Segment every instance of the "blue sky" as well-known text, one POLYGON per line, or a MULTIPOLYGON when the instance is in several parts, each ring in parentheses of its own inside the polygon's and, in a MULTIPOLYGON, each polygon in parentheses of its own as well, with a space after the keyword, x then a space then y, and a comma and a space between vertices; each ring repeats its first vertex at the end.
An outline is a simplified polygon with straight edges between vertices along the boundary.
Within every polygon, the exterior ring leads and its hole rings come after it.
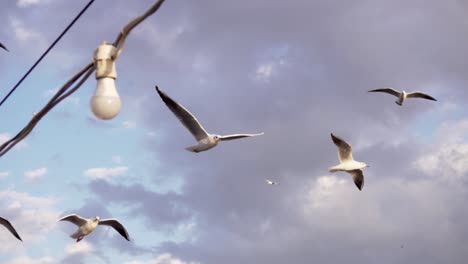
MULTIPOLYGON (((342 263, 351 259, 357 263, 466 263, 468 240, 466 230, 468 187, 468 123, 466 62, 468 34, 467 5, 459 1, 382 0, 290 1, 252 0, 248 2, 167 0, 160 9, 132 32, 117 63, 116 85, 122 100, 122 110, 116 118, 106 121, 94 117, 88 104, 97 83, 92 77, 75 93, 46 115, 27 138, 0 159, 0 215, 11 220, 25 242, 16 241, 5 229, 0 229, 0 262, 10 264, 89 263, 159 264, 304 263, 342 263), (223 134, 242 132, 265 132, 264 136, 223 143, 211 150, 196 155, 183 149, 194 144, 192 137, 165 106, 155 91, 155 85, 191 110, 209 132, 223 134), (348 174, 327 172, 329 167, 337 164, 336 149, 330 138, 331 131, 353 145, 355 159, 372 165, 365 170, 365 187, 359 193, 348 174), (88 217, 117 218, 126 226, 131 238, 130 243, 110 228, 99 228, 79 243, 68 237, 77 228, 70 223, 55 221, 69 212, 88 217), (407 91, 424 90, 439 101, 409 100, 400 108, 389 95, 366 93, 384 85, 407 91), (265 177, 281 182, 278 186, 265 185, 265 177)), ((104 40, 112 42, 122 27, 132 18, 143 13, 154 0, 118 1, 96 1, 63 39, 0 109, 0 141, 14 136, 69 78, 91 60, 95 48, 104 40)), ((0 40, 11 52, 0 51, 0 95, 4 96, 88 1, 17 0, 0 3, 0 40)))

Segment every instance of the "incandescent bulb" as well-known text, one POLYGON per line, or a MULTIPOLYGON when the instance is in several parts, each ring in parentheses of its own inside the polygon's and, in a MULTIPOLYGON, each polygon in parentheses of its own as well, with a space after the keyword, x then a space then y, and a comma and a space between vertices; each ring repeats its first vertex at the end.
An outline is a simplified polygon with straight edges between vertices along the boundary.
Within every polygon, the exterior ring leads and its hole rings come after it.
POLYGON ((113 118, 120 112, 121 106, 121 101, 116 89, 115 83, 115 79, 110 77, 103 78, 97 79, 97 84, 95 92, 91 99, 91 109, 95 116, 101 119, 107 120, 113 118))

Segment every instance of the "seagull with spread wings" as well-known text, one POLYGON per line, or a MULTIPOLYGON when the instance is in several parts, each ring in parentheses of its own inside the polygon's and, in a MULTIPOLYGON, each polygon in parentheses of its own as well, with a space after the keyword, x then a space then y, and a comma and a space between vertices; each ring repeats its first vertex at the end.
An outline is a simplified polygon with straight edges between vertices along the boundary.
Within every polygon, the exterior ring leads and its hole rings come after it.
POLYGON ((18 240, 22 241, 22 240, 17 232, 10 222, 7 219, 0 217, 0 224, 7 228, 18 240))
POLYGON ((122 224, 117 220, 112 218, 110 219, 101 219, 97 216, 91 219, 87 219, 75 214, 72 214, 65 216, 57 221, 68 221, 78 226, 79 229, 69 237, 76 239, 76 243, 80 241, 84 238, 84 236, 88 235, 96 229, 98 225, 104 225, 112 227, 121 235, 127 240, 130 241, 128 233, 122 224))
POLYGON ((396 90, 393 88, 386 87, 388 88, 383 88, 367 91, 370 92, 381 92, 390 94, 395 96, 398 97, 398 100, 394 102, 402 107, 403 102, 408 98, 420 98, 430 100, 437 101, 436 99, 429 95, 418 91, 414 92, 410 92, 408 93, 404 91, 401 92, 396 90))
POLYGON ((197 140, 198 144, 191 146, 186 148, 186 150, 197 153, 199 152, 208 150, 216 146, 221 141, 225 141, 248 137, 263 135, 265 133, 251 134, 241 134, 223 135, 211 134, 206 131, 195 116, 188 110, 183 106, 175 101, 156 86, 157 91, 163 101, 167 106, 180 121, 191 133, 195 138, 197 140))
POLYGON ((268 179, 265 179, 265 182, 270 185, 278 185, 278 182, 273 181, 268 179))
POLYGON ((364 177, 363 173, 361 169, 366 167, 370 167, 365 163, 356 161, 353 158, 351 145, 342 139, 336 136, 331 133, 332 140, 338 148, 338 156, 340 164, 329 168, 329 172, 344 171, 349 173, 353 178, 355 184, 359 190, 362 190, 364 183, 364 177))

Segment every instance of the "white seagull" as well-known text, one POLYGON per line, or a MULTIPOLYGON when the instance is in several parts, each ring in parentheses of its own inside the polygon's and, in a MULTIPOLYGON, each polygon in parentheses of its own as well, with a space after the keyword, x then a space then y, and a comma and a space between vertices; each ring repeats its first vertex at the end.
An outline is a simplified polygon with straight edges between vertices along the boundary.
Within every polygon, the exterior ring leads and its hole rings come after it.
POLYGON ((114 219, 106 219, 100 220, 99 216, 89 219, 87 219, 75 214, 70 214, 58 220, 59 221, 68 221, 78 226, 80 228, 76 232, 69 236, 77 240, 75 241, 78 242, 84 238, 84 237, 92 232, 96 229, 98 225, 104 225, 113 227, 119 234, 123 236, 126 240, 130 241, 128 233, 122 224, 118 220, 114 219))
POLYGON ((367 91, 370 92, 382 92, 390 94, 395 96, 398 97, 398 100, 394 102, 402 107, 403 102, 408 98, 421 98, 430 100, 437 101, 436 99, 429 95, 418 91, 408 93, 404 91, 401 92, 396 90, 392 88, 386 87, 388 88, 383 88, 367 91))
POLYGON ((356 161, 353 158, 351 145, 346 142, 342 139, 336 136, 331 133, 331 136, 334 143, 338 148, 338 156, 340 164, 329 168, 329 172, 344 171, 350 173, 353 178, 355 184, 359 190, 362 190, 364 183, 364 177, 363 173, 361 169, 366 167, 370 167, 365 163, 356 161))
POLYGON ((266 183, 270 185, 278 185, 278 183, 274 181, 267 179, 265 179, 266 183))
POLYGON ((163 101, 167 106, 186 128, 188 129, 198 142, 198 144, 185 148, 186 150, 197 153, 199 152, 208 150, 216 146, 220 141, 224 141, 248 137, 263 135, 265 133, 251 134, 241 134, 223 135, 211 134, 207 132, 199 122, 196 117, 183 106, 175 101, 166 94, 160 90, 158 86, 155 87, 157 91, 163 101))
POLYGON ((21 241, 22 241, 22 240, 17 232, 12 225, 7 219, 0 217, 0 224, 6 227, 15 237, 21 241))
POLYGON ((9 51, 4 45, 0 42, 0 48, 5 49, 3 50, 9 51))
POLYGON ((268 180, 270 179, 265 179, 266 183, 270 185, 278 185, 278 183, 274 181, 268 180))

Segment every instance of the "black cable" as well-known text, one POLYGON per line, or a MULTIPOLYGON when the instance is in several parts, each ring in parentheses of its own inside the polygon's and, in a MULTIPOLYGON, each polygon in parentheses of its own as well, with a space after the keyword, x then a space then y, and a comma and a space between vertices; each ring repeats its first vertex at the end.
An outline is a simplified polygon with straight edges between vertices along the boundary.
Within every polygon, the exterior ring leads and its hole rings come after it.
POLYGON ((2 100, 0 103, 0 106, 4 105, 3 104, 9 97, 17 88, 32 71, 40 62, 58 42, 66 33, 73 25, 82 15, 89 7, 94 1, 95 0, 91 0, 81 11, 75 18, 49 47, 34 64, 19 81, 9 92, 2 100))

